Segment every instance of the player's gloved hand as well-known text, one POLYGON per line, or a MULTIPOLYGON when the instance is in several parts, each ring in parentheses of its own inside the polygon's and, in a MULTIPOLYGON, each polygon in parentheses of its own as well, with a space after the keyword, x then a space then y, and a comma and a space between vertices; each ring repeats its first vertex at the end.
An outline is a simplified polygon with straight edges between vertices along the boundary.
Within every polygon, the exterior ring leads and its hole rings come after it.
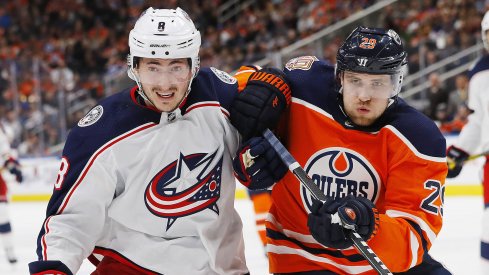
POLYGON ((330 248, 343 249, 353 246, 353 242, 349 239, 345 233, 346 229, 339 222, 335 215, 336 214, 346 225, 351 226, 367 241, 375 234, 379 223, 379 219, 377 210, 371 201, 363 197, 355 197, 351 195, 337 200, 330 199, 323 204, 317 200, 313 202, 312 210, 308 217, 308 227, 311 234, 318 242, 330 248))
POLYGON ((19 162, 15 159, 14 158, 10 158, 5 161, 4 166, 11 174, 15 176, 17 182, 21 183, 23 181, 23 177, 19 162))
POLYGON ((283 72, 274 68, 265 68, 251 74, 247 83, 243 91, 238 94, 233 103, 230 109, 230 118, 232 123, 237 129, 242 136, 244 141, 254 136, 259 136, 267 128, 275 128, 279 120, 282 113, 290 102, 291 96, 291 90, 283 72))
POLYGON ((251 190, 265 189, 271 187, 276 182, 280 180, 286 173, 288 169, 286 165, 281 160, 279 156, 271 146, 267 140, 261 137, 255 137, 242 144, 236 156, 233 161, 233 166, 236 178, 244 185, 251 190))
POLYGON ((469 154, 461 149, 452 145, 448 147, 447 152, 447 159, 448 171, 447 178, 453 178, 459 175, 462 169, 465 162, 469 157, 469 154))
POLYGON ((29 270, 30 274, 46 274, 67 275, 73 275, 73 274, 67 266, 60 261, 58 260, 51 260, 47 261, 36 261, 29 263, 29 270))

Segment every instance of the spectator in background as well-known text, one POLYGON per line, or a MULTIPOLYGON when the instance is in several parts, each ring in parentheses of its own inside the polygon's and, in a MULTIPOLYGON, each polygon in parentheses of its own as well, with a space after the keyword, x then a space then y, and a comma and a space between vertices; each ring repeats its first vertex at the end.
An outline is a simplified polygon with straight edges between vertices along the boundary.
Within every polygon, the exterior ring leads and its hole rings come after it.
POLYGON ((72 91, 75 86, 75 81, 73 71, 67 67, 65 61, 61 59, 56 59, 51 62, 50 66, 51 70, 50 73, 51 81, 56 85, 58 89, 63 89, 64 92, 68 92, 72 91))
MULTIPOLYGON (((97 79, 96 100, 108 94, 101 91, 115 91, 126 87, 104 89, 102 80, 105 74, 119 75, 124 68, 125 60, 127 32, 141 11, 149 5, 165 8, 174 8, 179 4, 195 17, 197 26, 208 39, 202 46, 201 64, 205 66, 213 65, 228 71, 234 70, 242 63, 253 63, 315 32, 375 3, 373 0, 350 1, 318 0, 299 1, 295 0, 255 1, 242 12, 224 22, 220 22, 216 6, 223 4, 225 0, 199 1, 78 1, 59 0, 55 1, 6 1, 0 8, 0 58, 2 74, 9 65, 10 60, 14 60, 18 79, 17 87, 27 95, 21 98, 25 104, 35 104, 37 99, 29 95, 34 85, 23 72, 33 72, 32 60, 39 60, 47 69, 52 59, 63 59, 67 67, 73 72, 75 83, 73 91, 91 85, 94 73, 97 79), (222 42, 219 36, 224 32, 222 42)), ((409 73, 414 73, 432 63, 474 45, 478 32, 477 14, 483 12, 485 1, 400 1, 387 7, 379 24, 404 32, 399 34, 409 43, 409 73)), ((336 40, 343 39, 342 34, 333 34, 321 48, 309 47, 302 54, 320 55, 323 49, 323 57, 333 63, 336 40)), ((12 108, 12 89, 0 99, 0 104, 12 108)), ((68 116, 77 110, 68 110, 68 116)), ((50 74, 41 70, 41 74, 50 74)))
POLYGON ((439 125, 440 131, 444 134, 459 134, 462 129, 468 121, 468 116, 469 116, 471 112, 469 108, 468 108, 466 104, 462 104, 460 105, 459 105, 457 110, 452 120, 442 123, 439 125))
POLYGON ((449 116, 455 116, 459 109, 462 105, 466 105, 468 97, 468 79, 466 75, 464 74, 459 74, 455 79, 455 90, 451 91, 449 94, 447 109, 449 116))
POLYGON ((436 114, 438 105, 443 103, 446 104, 448 103, 448 91, 443 87, 441 82, 439 78, 439 73, 434 72, 429 75, 429 81, 430 85, 426 92, 429 103, 428 109, 425 110, 425 114, 428 115, 431 119, 436 120, 436 114))
POLYGON ((445 103, 441 103, 437 105, 435 113, 434 121, 439 128, 444 124, 449 122, 451 119, 447 111, 447 104, 445 103))

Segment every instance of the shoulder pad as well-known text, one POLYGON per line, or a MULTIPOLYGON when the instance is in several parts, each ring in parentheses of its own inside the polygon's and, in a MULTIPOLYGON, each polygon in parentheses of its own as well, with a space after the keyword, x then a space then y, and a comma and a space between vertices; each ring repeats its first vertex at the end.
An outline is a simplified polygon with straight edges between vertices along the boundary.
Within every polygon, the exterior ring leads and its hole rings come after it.
POLYGON ((189 106, 201 102, 208 102, 210 101, 217 102, 224 108, 228 110, 231 104, 238 92, 238 86, 237 79, 223 71, 222 71, 212 67, 210 68, 202 68, 192 83, 191 90, 184 108, 185 109, 189 106))
POLYGON ((435 157, 446 157, 446 140, 434 122, 429 118, 417 110, 405 103, 402 99, 399 99, 398 105, 387 113, 387 123, 396 129, 415 147, 417 151, 425 155, 435 157))

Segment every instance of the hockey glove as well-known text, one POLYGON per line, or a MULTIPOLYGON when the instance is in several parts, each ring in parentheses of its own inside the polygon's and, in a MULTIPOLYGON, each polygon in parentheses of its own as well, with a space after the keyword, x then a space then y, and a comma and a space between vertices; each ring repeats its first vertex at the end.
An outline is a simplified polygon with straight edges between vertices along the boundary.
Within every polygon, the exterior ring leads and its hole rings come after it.
POLYGON ((242 145, 233 161, 233 166, 236 178, 246 187, 252 190, 266 189, 272 186, 276 182, 280 180, 286 173, 288 169, 277 154, 268 141, 261 137, 256 137, 249 140, 242 145))
POLYGON ((243 91, 237 95, 230 109, 230 116, 232 124, 234 125, 242 136, 243 140, 247 140, 255 136, 259 136, 267 128, 275 128, 279 120, 281 115, 290 102, 291 96, 291 90, 283 72, 277 69, 271 68, 265 68, 251 74, 247 83, 243 91))
POLYGON ((347 197, 335 200, 331 199, 322 204, 318 201, 313 202, 312 210, 308 218, 308 227, 313 237, 320 243, 330 248, 343 249, 347 248, 353 245, 351 239, 347 238, 345 226, 352 226, 360 234, 365 241, 369 240, 376 232, 379 223, 379 219, 377 210, 371 201, 362 197, 356 197, 349 195, 347 197), (334 217, 336 213, 342 219, 345 224, 341 225, 334 217))
POLYGON ((447 178, 453 178, 459 175, 462 169, 465 162, 469 157, 469 154, 461 149, 452 145, 448 147, 447 152, 447 159, 448 171, 447 178))
POLYGON ((20 183, 23 181, 23 177, 22 172, 20 169, 20 165, 18 161, 17 160, 13 158, 10 158, 5 161, 4 166, 11 174, 15 176, 16 181, 20 183))
POLYGON ((73 274, 69 268, 59 260, 51 260, 47 261, 36 261, 29 263, 29 270, 30 274, 35 275, 47 274, 66 275, 71 275, 73 274))

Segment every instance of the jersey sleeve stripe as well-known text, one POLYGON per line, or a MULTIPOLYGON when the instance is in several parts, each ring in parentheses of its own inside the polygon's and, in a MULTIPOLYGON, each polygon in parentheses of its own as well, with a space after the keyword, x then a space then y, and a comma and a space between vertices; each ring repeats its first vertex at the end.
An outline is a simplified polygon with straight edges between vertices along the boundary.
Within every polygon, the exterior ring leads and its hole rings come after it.
POLYGON ((348 266, 339 264, 327 258, 311 254, 306 251, 292 248, 284 246, 278 246, 271 244, 267 244, 267 251, 271 253, 282 254, 290 254, 297 255, 303 257, 312 261, 319 262, 331 265, 336 267, 340 269, 349 274, 360 274, 364 272, 372 270, 372 268, 370 265, 352 266, 348 266))
POLYGON ((446 162, 446 158, 435 157, 426 155, 419 152, 411 142, 400 132, 394 127, 392 125, 388 125, 384 127, 384 128, 388 129, 395 134, 398 138, 402 140, 405 145, 418 157, 422 159, 423 159, 435 162, 445 163, 446 162))
POLYGON ((285 245, 280 245, 276 244, 277 247, 295 247, 298 249, 303 250, 312 255, 323 255, 325 254, 331 257, 342 259, 346 259, 351 262, 360 262, 365 261, 365 258, 359 254, 346 255, 340 250, 335 250, 337 249, 332 250, 325 248, 317 248, 309 247, 305 245, 301 242, 297 240, 290 238, 284 234, 280 232, 274 231, 268 228, 267 229, 267 237, 278 242, 275 243, 281 243, 285 245))
POLYGON ((307 235, 288 230, 284 229, 283 228, 283 227, 276 219, 273 215, 269 213, 267 217, 266 221, 272 224, 274 227, 283 232, 286 236, 294 239, 304 243, 318 244, 318 242, 311 236, 313 235, 307 235))
POLYGON ((147 123, 140 126, 129 132, 119 136, 115 138, 108 142, 96 151, 92 156, 87 163, 80 176, 75 183, 68 193, 61 206, 57 213, 57 214, 61 214, 67 205, 70 198, 78 186, 83 180, 86 175, 97 157, 103 152, 118 142, 126 138, 146 129, 158 125, 154 123, 147 123))
POLYGON ((415 266, 417 264, 418 258, 417 254, 418 256, 419 243, 416 237, 416 235, 412 232, 410 232, 410 244, 412 256, 412 259, 410 264, 410 268, 415 266))
MULTIPOLYGON (((387 210, 386 213, 389 217, 396 218, 406 218, 406 220, 415 222, 417 226, 419 226, 422 231, 424 231, 430 243, 433 243, 436 238, 436 234, 424 220, 414 215, 404 212, 396 210, 387 210)), ((422 234, 421 234, 420 238, 424 239, 422 234)))
POLYGON ((228 118, 230 118, 230 114, 228 110, 227 110, 221 106, 221 112, 228 118))
MULTIPOLYGON (((97 157, 103 152, 118 142, 122 140, 139 132, 157 125, 158 124, 152 123, 147 123, 136 128, 129 132, 119 136, 111 140, 104 145, 99 148, 91 157, 80 174, 80 175, 68 192, 63 201, 60 207, 56 213, 61 214, 67 206, 70 199, 74 192, 81 183, 91 167, 97 157)), ((45 228, 45 232, 42 238, 43 254, 44 260, 47 260, 47 247, 46 238, 49 232, 49 228, 48 224, 52 216, 46 219, 44 226, 45 228)))
POLYGON ((49 227, 48 225, 49 221, 52 217, 51 215, 46 221, 44 226, 45 230, 46 233, 43 235, 42 240, 42 244, 44 248, 43 251, 43 260, 48 260, 47 257, 47 251, 46 246, 47 248, 45 237, 49 232, 49 227))

